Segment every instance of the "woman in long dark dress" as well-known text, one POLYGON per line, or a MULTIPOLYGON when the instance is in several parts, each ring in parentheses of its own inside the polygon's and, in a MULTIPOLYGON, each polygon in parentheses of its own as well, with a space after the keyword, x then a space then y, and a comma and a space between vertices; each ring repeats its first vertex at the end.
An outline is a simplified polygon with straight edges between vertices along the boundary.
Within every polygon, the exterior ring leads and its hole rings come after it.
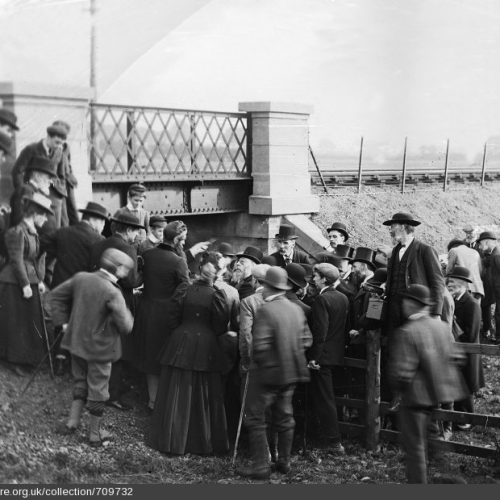
POLYGON ((185 289, 181 287, 169 315, 169 325, 172 330, 161 355, 160 360, 162 366, 159 385, 151 422, 150 432, 147 441, 147 445, 162 452, 176 454, 202 454, 227 452, 229 448, 221 378, 222 356, 217 337, 226 332, 229 319, 229 313, 224 292, 214 287, 220 255, 215 252, 205 252, 200 263, 200 277, 185 289))
POLYGON ((5 244, 8 254, 8 262, 0 273, 0 357, 10 362, 10 368, 19 375, 25 376, 31 368, 40 362, 46 351, 44 334, 43 315, 40 296, 46 289, 43 282, 45 274, 45 254, 40 254, 40 248, 37 228, 41 228, 46 221, 49 214, 53 215, 50 199, 36 192, 32 198, 24 198, 24 214, 21 222, 7 231, 5 235, 5 244))

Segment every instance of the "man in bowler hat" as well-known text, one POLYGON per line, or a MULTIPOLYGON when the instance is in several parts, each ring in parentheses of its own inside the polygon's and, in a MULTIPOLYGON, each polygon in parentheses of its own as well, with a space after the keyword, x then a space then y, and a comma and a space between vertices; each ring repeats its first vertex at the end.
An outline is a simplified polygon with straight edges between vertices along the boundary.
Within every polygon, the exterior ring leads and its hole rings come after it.
POLYGON ((349 234, 345 224, 341 222, 335 222, 327 229, 328 237, 330 241, 330 245, 334 254, 338 253, 337 252, 337 246, 346 243, 349 238, 349 234))
POLYGON ((19 128, 17 124, 17 117, 14 112, 11 111, 4 108, 0 108, 0 132, 6 134, 11 140, 14 134, 14 131, 19 131, 19 128))
POLYGON ((295 227, 287 224, 282 224, 279 229, 279 233, 275 235, 276 240, 280 249, 270 255, 276 259, 276 266, 284 268, 291 263, 304 263, 309 264, 311 263, 307 255, 296 247, 296 241, 298 237, 295 232, 295 227))
POLYGON ((238 259, 234 268, 242 274, 240 280, 235 287, 238 291, 240 297, 240 301, 253 294, 254 294, 258 284, 252 274, 252 268, 256 265, 261 264, 263 253, 257 248, 253 246, 247 246, 243 253, 236 254, 237 259, 238 259))

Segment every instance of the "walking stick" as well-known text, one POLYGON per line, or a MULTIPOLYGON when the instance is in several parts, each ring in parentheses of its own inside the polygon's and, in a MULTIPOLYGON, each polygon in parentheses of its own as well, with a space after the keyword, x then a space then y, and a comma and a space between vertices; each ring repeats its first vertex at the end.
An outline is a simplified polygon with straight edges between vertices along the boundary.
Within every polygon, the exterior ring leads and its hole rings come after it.
POLYGON ((305 386, 304 407, 304 416, 303 437, 303 456, 305 456, 307 452, 306 432, 307 430, 307 417, 308 395, 308 384, 307 382, 303 385, 305 386))
POLYGON ((249 380, 249 371, 246 372, 246 377, 244 390, 239 420, 238 424, 237 433, 234 450, 232 465, 234 467, 236 459, 237 454, 237 450, 241 429, 242 421, 244 413, 245 406, 249 380))
POLYGON ((50 354, 50 350, 51 350, 62 335, 64 332, 64 330, 61 330, 50 347, 49 348, 47 352, 42 359, 31 376, 21 394, 19 397, 20 398, 22 397, 29 387, 34 379, 40 368, 44 362, 48 354, 50 354))
MULTIPOLYGON (((43 307, 40 294, 38 294, 38 298, 40 307, 42 314, 42 323, 45 339, 46 346, 48 350, 48 354, 50 351, 51 347, 49 345, 49 340, 45 322, 45 316, 43 307)), ((49 364, 50 366, 51 379, 54 379, 54 372, 52 359, 50 355, 49 353, 49 364)), ((35 322, 34 324, 35 328, 38 334, 40 335, 40 333, 37 328, 35 322)))

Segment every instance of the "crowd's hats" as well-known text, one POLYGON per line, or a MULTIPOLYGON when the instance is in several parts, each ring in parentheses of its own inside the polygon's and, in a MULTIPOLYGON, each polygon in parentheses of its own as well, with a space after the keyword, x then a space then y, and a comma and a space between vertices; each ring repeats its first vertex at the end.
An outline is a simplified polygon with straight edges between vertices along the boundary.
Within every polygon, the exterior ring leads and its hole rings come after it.
POLYGON ((233 246, 228 243, 223 242, 219 244, 218 251, 218 252, 222 254, 225 257, 234 257, 235 255, 234 251, 233 246))
POLYGON ((306 280, 309 280, 312 276, 313 266, 310 264, 304 263, 300 263, 300 264, 304 269, 306 274, 305 275, 306 280))
POLYGON ((471 224, 467 224, 463 227, 463 231, 466 232, 474 232, 475 230, 474 226, 471 224))
POLYGON ((235 255, 239 258, 244 257, 242 258, 247 258, 251 260, 257 264, 259 264, 262 262, 263 254, 259 249, 253 246, 249 246, 243 251, 245 252, 235 255))
POLYGON ((42 209, 49 214, 54 215, 54 213, 51 208, 51 200, 47 197, 40 193, 35 192, 31 195, 24 195, 22 198, 23 203, 26 205, 31 203, 42 209))
POLYGON ((355 248, 348 245, 339 244, 335 249, 335 255, 340 258, 346 260, 352 261, 355 252, 355 248))
POLYGON ((290 225, 282 224, 284 225, 280 225, 279 232, 279 233, 275 235, 275 238, 279 240, 286 240, 297 239, 298 237, 295 232, 295 227, 290 225))
POLYGON ((280 267, 275 266, 271 266, 267 271, 264 279, 260 280, 271 287, 280 290, 289 290, 293 287, 288 283, 288 275, 286 270, 280 267))
POLYGON ((128 195, 132 196, 135 195, 144 195, 144 194, 147 190, 146 186, 143 186, 145 185, 139 183, 135 183, 128 188, 128 195))
POLYGON ((331 264, 327 263, 319 263, 314 266, 313 270, 315 270, 328 280, 333 283, 338 280, 340 276, 339 271, 337 267, 331 264))
POLYGON ((331 264, 337 267, 341 267, 341 258, 338 256, 330 252, 323 251, 317 253, 312 256, 314 260, 318 263, 326 263, 331 264))
POLYGON ((418 284, 411 284, 404 293, 401 294, 403 298, 407 298, 412 299, 421 303, 425 305, 431 305, 432 303, 430 294, 430 290, 427 286, 418 284))
POLYGON ((358 247, 355 252, 353 259, 352 257, 352 262, 362 262, 369 265, 373 268, 377 267, 376 266, 375 261, 375 251, 369 248, 365 247, 358 247))
POLYGON ((266 264, 270 266, 276 266, 277 264, 277 260, 274 256, 270 255, 267 255, 262 258, 262 264, 266 264))
POLYGON ((450 251, 451 249, 464 244, 464 242, 462 239, 454 238, 449 243, 447 247, 447 250, 450 251))
POLYGON ((70 131, 70 125, 62 120, 55 120, 53 124, 47 127, 47 134, 51 136, 57 136, 66 141, 68 135, 70 131))
POLYGON ((159 227, 164 227, 167 225, 167 221, 165 217, 160 215, 155 215, 150 217, 149 222, 149 226, 152 227, 154 226, 159 227))
POLYGON ((110 218, 110 221, 128 226, 133 228, 140 229, 145 229, 144 225, 141 225, 138 217, 133 214, 124 212, 117 211, 114 216, 110 218))
POLYGON ((387 269, 386 267, 382 267, 375 270, 374 274, 368 281, 373 284, 377 284, 377 285, 385 283, 387 280, 387 269))
POLYGON ((252 269, 251 273, 257 280, 262 281, 265 277, 268 270, 271 266, 267 264, 256 264, 252 269))
POLYGON ((392 219, 384 221, 383 225, 389 226, 394 223, 403 224, 407 224, 413 226, 417 226, 421 224, 420 222, 414 219, 413 215, 412 215, 408 213, 397 213, 392 216, 392 219))
POLYGON ((30 164, 25 168, 25 172, 32 171, 37 171, 46 173, 53 177, 57 177, 56 173, 55 166, 48 157, 34 157, 30 164))
POLYGON ((488 239, 497 240, 496 236, 491 232, 489 231, 485 231, 487 232, 482 232, 477 239, 477 242, 488 239))
POLYGON ((87 214, 92 216, 101 218, 105 220, 108 220, 108 213, 107 209, 103 206, 97 203, 90 201, 89 203, 88 201, 86 208, 80 209, 78 210, 84 214, 87 214))
POLYGON ((287 271, 288 275, 288 280, 293 284, 301 288, 305 287, 307 283, 306 278, 306 270, 299 264, 291 263, 286 266, 285 270, 287 271))
POLYGON ((2 108, 0 110, 0 123, 4 123, 8 125, 13 129, 17 131, 19 131, 19 127, 17 125, 17 116, 12 111, 2 108))
POLYGON ((450 278, 459 279, 470 283, 474 282, 470 279, 470 270, 465 267, 459 266, 455 266, 450 273, 445 276, 448 278, 450 278))
POLYGON ((11 150, 12 145, 12 141, 8 135, 1 131, 0 132, 0 150, 3 150, 5 154, 9 154, 11 150))
POLYGON ((334 222, 327 230, 328 233, 334 230, 338 231, 344 235, 346 242, 349 238, 349 235, 347 231, 346 225, 340 222, 334 222))

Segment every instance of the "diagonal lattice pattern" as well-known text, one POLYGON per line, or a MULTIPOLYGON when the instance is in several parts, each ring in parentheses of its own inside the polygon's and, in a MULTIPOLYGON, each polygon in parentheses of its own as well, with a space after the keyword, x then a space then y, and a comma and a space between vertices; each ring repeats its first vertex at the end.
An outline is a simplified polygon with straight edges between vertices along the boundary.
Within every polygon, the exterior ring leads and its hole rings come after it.
POLYGON ((185 110, 130 107, 92 103, 89 109, 89 120, 88 134, 92 176, 100 181, 115 181, 121 177, 145 180, 183 180, 193 178, 250 178, 250 168, 247 153, 247 121, 246 114, 185 110))

